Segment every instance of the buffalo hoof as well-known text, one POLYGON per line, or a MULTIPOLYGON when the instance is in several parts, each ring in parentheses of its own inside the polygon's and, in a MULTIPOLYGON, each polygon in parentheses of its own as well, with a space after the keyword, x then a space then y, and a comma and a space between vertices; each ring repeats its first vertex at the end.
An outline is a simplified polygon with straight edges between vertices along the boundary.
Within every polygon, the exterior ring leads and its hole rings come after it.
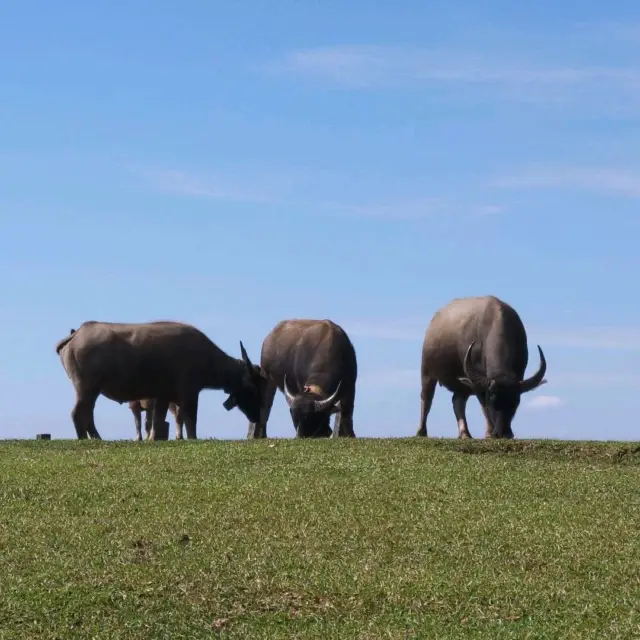
POLYGON ((266 438, 266 428, 258 423, 249 423, 247 435, 247 439, 262 439, 266 438))

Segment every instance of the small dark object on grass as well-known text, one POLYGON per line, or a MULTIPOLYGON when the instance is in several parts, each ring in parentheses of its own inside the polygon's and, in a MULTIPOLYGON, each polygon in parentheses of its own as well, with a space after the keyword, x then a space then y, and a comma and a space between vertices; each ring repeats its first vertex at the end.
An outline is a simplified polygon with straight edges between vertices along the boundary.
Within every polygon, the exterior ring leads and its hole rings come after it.
POLYGON ((36 440, 51 440, 51 434, 37 434, 36 436, 36 440))

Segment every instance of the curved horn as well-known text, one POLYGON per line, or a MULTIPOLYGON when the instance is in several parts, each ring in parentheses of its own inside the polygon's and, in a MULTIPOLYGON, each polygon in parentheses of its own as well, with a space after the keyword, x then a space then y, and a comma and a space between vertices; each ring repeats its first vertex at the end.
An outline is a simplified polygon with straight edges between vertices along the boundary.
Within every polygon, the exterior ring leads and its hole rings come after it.
POLYGON ((285 398, 289 407, 291 407, 295 399, 295 395, 291 393, 289 389, 288 388, 286 381, 286 374, 284 377, 284 392, 285 398))
POLYGON ((334 404, 338 395, 341 385, 341 380, 333 394, 327 398, 322 400, 318 400, 314 401, 314 411, 318 412, 327 410, 334 404))
POLYGON ((464 372, 467 377, 472 383, 474 385, 484 388, 488 388, 491 383, 491 381, 481 374, 477 372, 471 363, 471 352, 475 344, 475 340, 470 343, 470 344, 465 355, 463 366, 464 372))
POLYGON ((543 379, 546 372, 547 366, 546 359, 540 346, 538 344, 538 348, 540 359, 540 365, 538 371, 528 379, 523 380, 520 384, 521 393, 525 393, 534 389, 544 383, 543 379))

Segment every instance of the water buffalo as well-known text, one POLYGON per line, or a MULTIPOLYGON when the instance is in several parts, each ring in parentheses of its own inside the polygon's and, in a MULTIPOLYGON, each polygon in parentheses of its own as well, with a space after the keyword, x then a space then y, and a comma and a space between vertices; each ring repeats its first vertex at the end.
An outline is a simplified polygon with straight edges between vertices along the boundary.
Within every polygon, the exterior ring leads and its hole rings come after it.
POLYGON ((94 420, 94 405, 100 394, 121 404, 142 398, 154 398, 156 403, 150 436, 151 440, 168 438, 166 415, 170 401, 180 405, 188 438, 196 438, 197 411, 200 391, 204 389, 223 389, 229 396, 222 405, 228 410, 238 407, 249 420, 259 420, 261 388, 263 384, 259 369, 252 364, 240 341, 242 360, 230 357, 194 326, 178 322, 162 321, 134 324, 87 321, 55 345, 62 364, 76 391, 76 402, 71 414, 79 440, 89 437, 100 439, 94 420))
MULTIPOLYGON (((149 439, 151 433, 153 413, 155 406, 155 400, 151 399, 144 399, 129 402, 129 407, 134 416, 136 431, 136 442, 142 441, 141 424, 143 410, 145 413, 145 428, 147 439, 149 439)), ((173 415, 176 423, 176 440, 182 440, 182 430, 184 421, 178 405, 171 401, 168 407, 169 412, 173 415)))
POLYGON ((287 402, 296 432, 296 437, 329 437, 333 434, 329 424, 331 414, 336 413, 333 437, 354 437, 353 420, 357 366, 355 350, 345 331, 338 325, 329 320, 301 320, 297 319, 279 322, 264 340, 261 353, 261 369, 268 382, 263 388, 261 417, 259 423, 250 422, 248 438, 267 437, 266 427, 277 388, 283 393, 287 402))
POLYGON ((427 417, 431 407, 437 383, 453 393, 452 401, 460 438, 471 438, 466 419, 465 410, 469 395, 476 394, 486 419, 485 437, 513 438, 511 424, 520 403, 521 395, 543 385, 547 366, 542 349, 538 346, 541 366, 531 378, 523 379, 528 360, 527 335, 518 313, 509 305, 493 296, 456 298, 435 313, 426 331, 422 352, 421 375, 422 388, 421 395, 422 402, 420 423, 417 436, 427 436, 427 417))

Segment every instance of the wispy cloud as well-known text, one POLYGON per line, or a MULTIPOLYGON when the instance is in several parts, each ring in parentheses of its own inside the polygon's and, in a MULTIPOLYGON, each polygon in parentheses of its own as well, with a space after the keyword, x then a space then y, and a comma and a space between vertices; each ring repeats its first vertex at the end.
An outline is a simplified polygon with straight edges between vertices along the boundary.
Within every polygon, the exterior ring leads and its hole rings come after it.
POLYGON ((481 216, 495 216, 504 213, 509 210, 509 207, 503 205, 488 204, 484 205, 480 205, 474 209, 476 213, 481 216))
POLYGON ((332 189, 331 177, 320 171, 316 174, 312 170, 248 172, 239 171, 235 176, 210 173, 198 174, 182 170, 127 168, 142 179, 150 188, 161 193, 186 197, 263 204, 286 204, 310 215, 322 214, 403 222, 416 221, 437 217, 441 219, 450 216, 480 216, 497 215, 508 210, 505 205, 487 202, 483 203, 440 197, 430 197, 383 199, 365 202, 354 201, 358 194, 352 194, 349 202, 312 197, 314 193, 330 193, 332 189))
POLYGON ((506 205, 463 203, 443 198, 433 197, 410 200, 401 200, 389 202, 363 204, 325 203, 319 203, 315 207, 335 214, 374 219, 408 221, 437 217, 442 218, 448 216, 493 216, 509 211, 506 205))
POLYGON ((580 65, 549 67, 513 61, 513 51, 509 56, 497 54, 491 55, 440 51, 417 48, 389 47, 370 45, 338 45, 289 52, 275 69, 283 72, 316 79, 348 89, 364 89, 435 84, 486 86, 501 90, 501 96, 516 100, 567 101, 586 91, 605 100, 613 90, 618 97, 624 94, 640 99, 640 68, 580 65))
POLYGON ((445 215, 451 212, 450 204, 438 197, 383 203, 359 204, 348 204, 333 202, 328 202, 315 205, 319 208, 336 214, 341 215, 388 220, 419 220, 437 215, 445 215))
POLYGON ((501 188, 516 189, 575 189, 579 190, 607 192, 626 197, 635 198, 640 197, 640 172, 626 169, 604 168, 556 167, 555 168, 534 169, 492 180, 490 186, 501 188))
MULTIPOLYGON (((271 202, 281 194, 281 190, 274 184, 269 187, 260 187, 248 179, 239 179, 234 177, 209 174, 205 175, 197 175, 180 170, 168 169, 149 169, 129 168, 129 170, 143 178, 151 188, 165 194, 199 198, 206 198, 224 201, 231 201, 261 203, 271 202)), ((264 183, 264 179, 259 182, 264 183)))
POLYGON ((525 404, 526 409, 538 410, 552 408, 560 406, 565 403, 558 396, 546 395, 539 395, 528 400, 525 404))
MULTIPOLYGON (((552 347, 586 349, 635 351, 640 350, 640 327, 632 326, 594 326, 567 328, 558 328, 538 326, 528 326, 527 331, 530 344, 539 343, 545 348, 552 347)), ((415 319, 384 319, 380 320, 348 319, 341 322, 347 332, 355 338, 364 339, 417 342, 423 340, 426 329, 431 319, 430 315, 422 321, 415 319)))

